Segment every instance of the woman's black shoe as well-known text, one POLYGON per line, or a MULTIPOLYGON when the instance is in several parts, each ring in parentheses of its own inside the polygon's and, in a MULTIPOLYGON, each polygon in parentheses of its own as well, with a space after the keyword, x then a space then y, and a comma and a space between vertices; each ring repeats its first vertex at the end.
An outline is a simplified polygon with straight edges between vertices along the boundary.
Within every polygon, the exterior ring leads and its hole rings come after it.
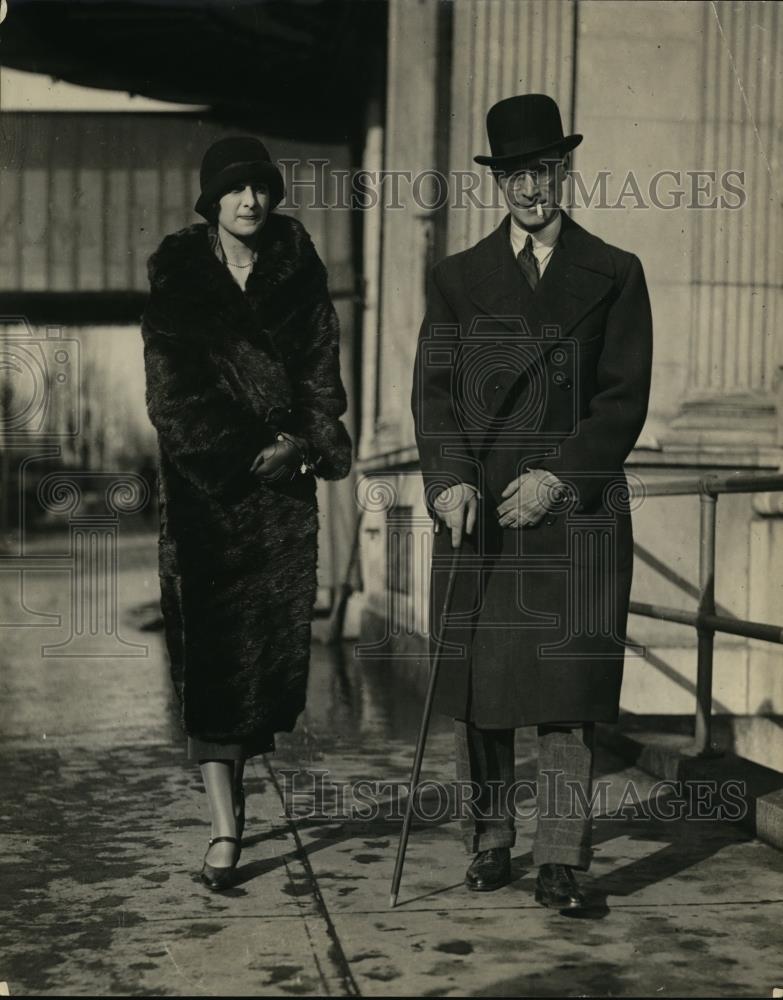
POLYGON ((236 854, 231 865, 218 867, 208 864, 205 858, 200 875, 202 882, 213 891, 220 891, 229 887, 233 884, 233 877, 241 852, 241 842, 239 837, 219 836, 209 839, 207 854, 212 845, 219 842, 229 842, 236 845, 236 854))
POLYGON ((586 906, 585 898, 575 878, 571 866, 563 864, 544 864, 540 866, 536 884, 535 899, 544 906, 560 910, 572 910, 581 909, 586 906))

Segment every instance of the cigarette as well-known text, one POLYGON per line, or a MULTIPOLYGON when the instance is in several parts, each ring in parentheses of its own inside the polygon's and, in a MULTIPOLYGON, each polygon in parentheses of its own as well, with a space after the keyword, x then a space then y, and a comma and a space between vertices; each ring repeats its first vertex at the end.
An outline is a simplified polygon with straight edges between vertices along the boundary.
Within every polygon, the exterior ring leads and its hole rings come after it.
POLYGON ((543 218, 543 212, 542 207, 540 202, 539 201, 536 205, 536 213, 538 218, 541 219, 543 218))

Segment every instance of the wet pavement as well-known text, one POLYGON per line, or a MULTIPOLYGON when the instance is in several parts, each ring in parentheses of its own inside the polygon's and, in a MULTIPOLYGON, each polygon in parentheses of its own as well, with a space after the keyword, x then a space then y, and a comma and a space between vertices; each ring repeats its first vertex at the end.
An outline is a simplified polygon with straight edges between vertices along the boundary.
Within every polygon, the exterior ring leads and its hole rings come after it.
MULTIPOLYGON (((0 976, 12 995, 184 995, 769 996, 783 981, 783 855, 725 822, 651 820, 628 803, 629 781, 642 801, 659 794, 652 778, 600 750, 596 776, 608 782, 608 798, 595 822, 595 861, 584 881, 593 907, 578 920, 543 910, 533 899, 535 876, 530 853, 534 819, 520 819, 511 886, 491 894, 472 894, 461 886, 467 861, 456 822, 438 815, 441 791, 453 778, 449 720, 435 719, 425 759, 425 818, 414 823, 398 907, 389 910, 389 885, 400 824, 397 784, 408 776, 421 705, 421 687, 410 679, 423 665, 356 661, 349 646, 335 652, 315 643, 307 712, 293 735, 278 738, 278 754, 249 762, 246 779, 248 820, 236 886, 224 894, 209 894, 196 879, 210 829, 197 768, 187 762, 175 717, 160 632, 142 630, 156 599, 155 543, 147 535, 122 539, 118 599, 125 656, 41 656, 41 647, 68 639, 71 595, 64 572, 44 568, 26 573, 22 594, 9 571, 1 575, 0 620, 5 624, 0 682, 0 836, 2 840, 0 976), (62 615, 60 623, 35 619, 43 611, 62 615), (607 817, 623 799, 623 816, 607 817)), ((518 732, 518 776, 532 778, 535 765, 531 734, 518 732)))

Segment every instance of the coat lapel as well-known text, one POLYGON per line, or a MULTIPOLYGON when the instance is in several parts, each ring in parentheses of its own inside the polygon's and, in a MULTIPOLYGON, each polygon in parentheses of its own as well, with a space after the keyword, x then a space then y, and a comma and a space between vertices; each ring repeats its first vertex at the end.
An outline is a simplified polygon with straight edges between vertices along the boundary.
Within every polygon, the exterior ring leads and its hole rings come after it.
POLYGON ((531 301, 535 335, 536 327, 557 327, 557 337, 564 337, 608 294, 613 284, 614 268, 604 243, 587 232, 563 214, 561 234, 543 277, 531 301))
POLYGON ((526 291, 524 278, 514 258, 509 235, 510 216, 506 217, 498 228, 465 256, 465 270, 471 277, 468 283, 468 294, 481 315, 491 317, 494 324, 500 323, 515 336, 535 342, 535 350, 525 351, 518 371, 506 387, 488 402, 489 418, 494 419, 532 366, 541 363, 551 349, 575 327, 612 289, 615 269, 604 243, 563 215, 560 238, 534 294, 526 291))
POLYGON ((466 286, 470 297, 477 309, 477 315, 489 317, 505 326, 514 333, 521 334, 525 311, 523 306, 530 295, 524 284, 524 278, 514 257, 509 236, 510 216, 507 216, 496 230, 465 255, 463 266, 466 286))

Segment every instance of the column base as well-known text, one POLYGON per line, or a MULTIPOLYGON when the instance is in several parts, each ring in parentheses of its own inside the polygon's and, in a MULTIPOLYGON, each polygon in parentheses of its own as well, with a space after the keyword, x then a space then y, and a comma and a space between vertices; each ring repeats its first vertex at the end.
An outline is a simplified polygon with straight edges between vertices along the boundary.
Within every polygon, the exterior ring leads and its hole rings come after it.
POLYGON ((781 458, 781 449, 779 441, 777 411, 774 401, 768 398, 744 394, 686 400, 680 411, 659 439, 663 454, 692 461, 696 464, 713 464, 737 466, 779 468, 781 458))

